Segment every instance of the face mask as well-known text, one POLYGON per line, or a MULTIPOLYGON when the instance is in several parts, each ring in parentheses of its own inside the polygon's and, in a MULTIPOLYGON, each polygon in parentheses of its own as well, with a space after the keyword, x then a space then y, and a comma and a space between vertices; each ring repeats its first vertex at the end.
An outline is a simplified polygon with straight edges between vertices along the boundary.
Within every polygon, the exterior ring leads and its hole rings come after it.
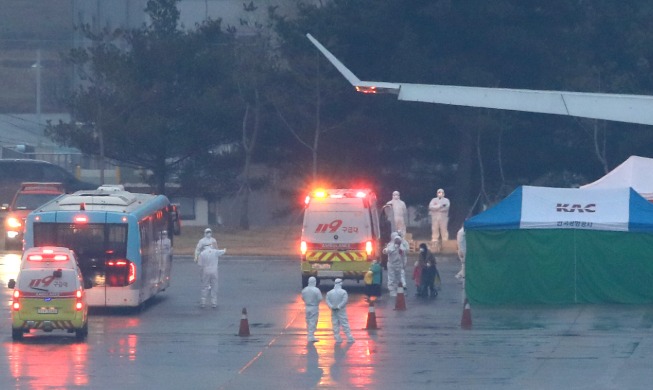
POLYGON ((421 253, 425 252, 425 249, 424 248, 420 248, 420 252, 423 252, 421 253))

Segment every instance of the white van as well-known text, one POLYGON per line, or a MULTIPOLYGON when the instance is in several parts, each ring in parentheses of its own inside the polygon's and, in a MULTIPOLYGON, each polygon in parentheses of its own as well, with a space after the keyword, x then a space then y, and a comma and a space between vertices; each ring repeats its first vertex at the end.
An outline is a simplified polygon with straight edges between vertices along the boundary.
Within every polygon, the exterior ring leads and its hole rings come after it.
POLYGON ((13 289, 11 308, 12 334, 13 340, 21 340, 24 334, 34 330, 41 330, 49 333, 55 330, 64 330, 70 333, 75 333, 78 340, 84 340, 88 334, 88 308, 86 298, 86 289, 91 287, 90 281, 84 281, 75 256, 74 252, 67 248, 59 247, 34 247, 25 251, 22 258, 20 269, 16 280, 11 279, 8 284, 9 288, 13 289))
POLYGON ((373 260, 381 261, 381 249, 379 223, 379 212, 375 193, 368 189, 326 189, 311 192, 306 198, 301 243, 301 263, 302 285, 307 286, 309 276, 314 276, 319 280, 340 278, 361 281, 373 260))

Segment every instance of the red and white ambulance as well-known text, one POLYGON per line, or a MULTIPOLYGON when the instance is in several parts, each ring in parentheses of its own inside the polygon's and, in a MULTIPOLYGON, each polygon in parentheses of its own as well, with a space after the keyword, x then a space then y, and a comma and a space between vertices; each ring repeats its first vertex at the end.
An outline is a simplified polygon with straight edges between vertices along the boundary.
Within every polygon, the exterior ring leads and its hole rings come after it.
POLYGON ((318 280, 339 278, 361 281, 373 260, 381 261, 381 249, 379 221, 379 211, 375 193, 369 189, 318 189, 306 196, 301 243, 301 263, 302 285, 307 286, 309 276, 315 276, 318 280))

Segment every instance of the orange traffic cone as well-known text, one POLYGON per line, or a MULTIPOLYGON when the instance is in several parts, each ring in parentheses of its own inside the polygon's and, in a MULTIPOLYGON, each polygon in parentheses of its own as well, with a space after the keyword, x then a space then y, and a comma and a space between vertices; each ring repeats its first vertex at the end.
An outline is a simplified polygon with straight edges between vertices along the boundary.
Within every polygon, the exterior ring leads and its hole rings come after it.
POLYGON ((370 299, 369 302, 369 307, 367 320, 365 329, 370 330, 374 330, 379 329, 377 326, 375 310, 374 303, 374 301, 370 299))
POLYGON ((468 301, 465 297, 464 304, 464 308, 461 321, 461 328, 466 329, 471 329, 472 327, 471 309, 468 301))
POLYGON ((240 323, 240 327, 238 335, 239 336, 243 337, 244 336, 250 336, 249 326, 247 316, 247 312, 246 308, 242 308, 242 314, 240 323))
POLYGON ((404 289, 402 284, 401 281, 398 285, 396 300, 394 310, 406 310, 406 304, 405 300, 404 289))

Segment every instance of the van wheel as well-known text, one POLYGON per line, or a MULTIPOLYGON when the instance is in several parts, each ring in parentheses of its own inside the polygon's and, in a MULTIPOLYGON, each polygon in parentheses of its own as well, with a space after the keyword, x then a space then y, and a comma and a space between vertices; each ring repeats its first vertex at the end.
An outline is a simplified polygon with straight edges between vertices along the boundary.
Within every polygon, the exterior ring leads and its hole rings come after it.
POLYGON ((82 341, 87 337, 88 333, 88 323, 85 323, 83 327, 75 330, 76 335, 75 336, 78 341, 82 341))
POLYGON ((23 329, 16 329, 12 328, 12 339, 16 341, 22 340, 23 338, 23 329))

